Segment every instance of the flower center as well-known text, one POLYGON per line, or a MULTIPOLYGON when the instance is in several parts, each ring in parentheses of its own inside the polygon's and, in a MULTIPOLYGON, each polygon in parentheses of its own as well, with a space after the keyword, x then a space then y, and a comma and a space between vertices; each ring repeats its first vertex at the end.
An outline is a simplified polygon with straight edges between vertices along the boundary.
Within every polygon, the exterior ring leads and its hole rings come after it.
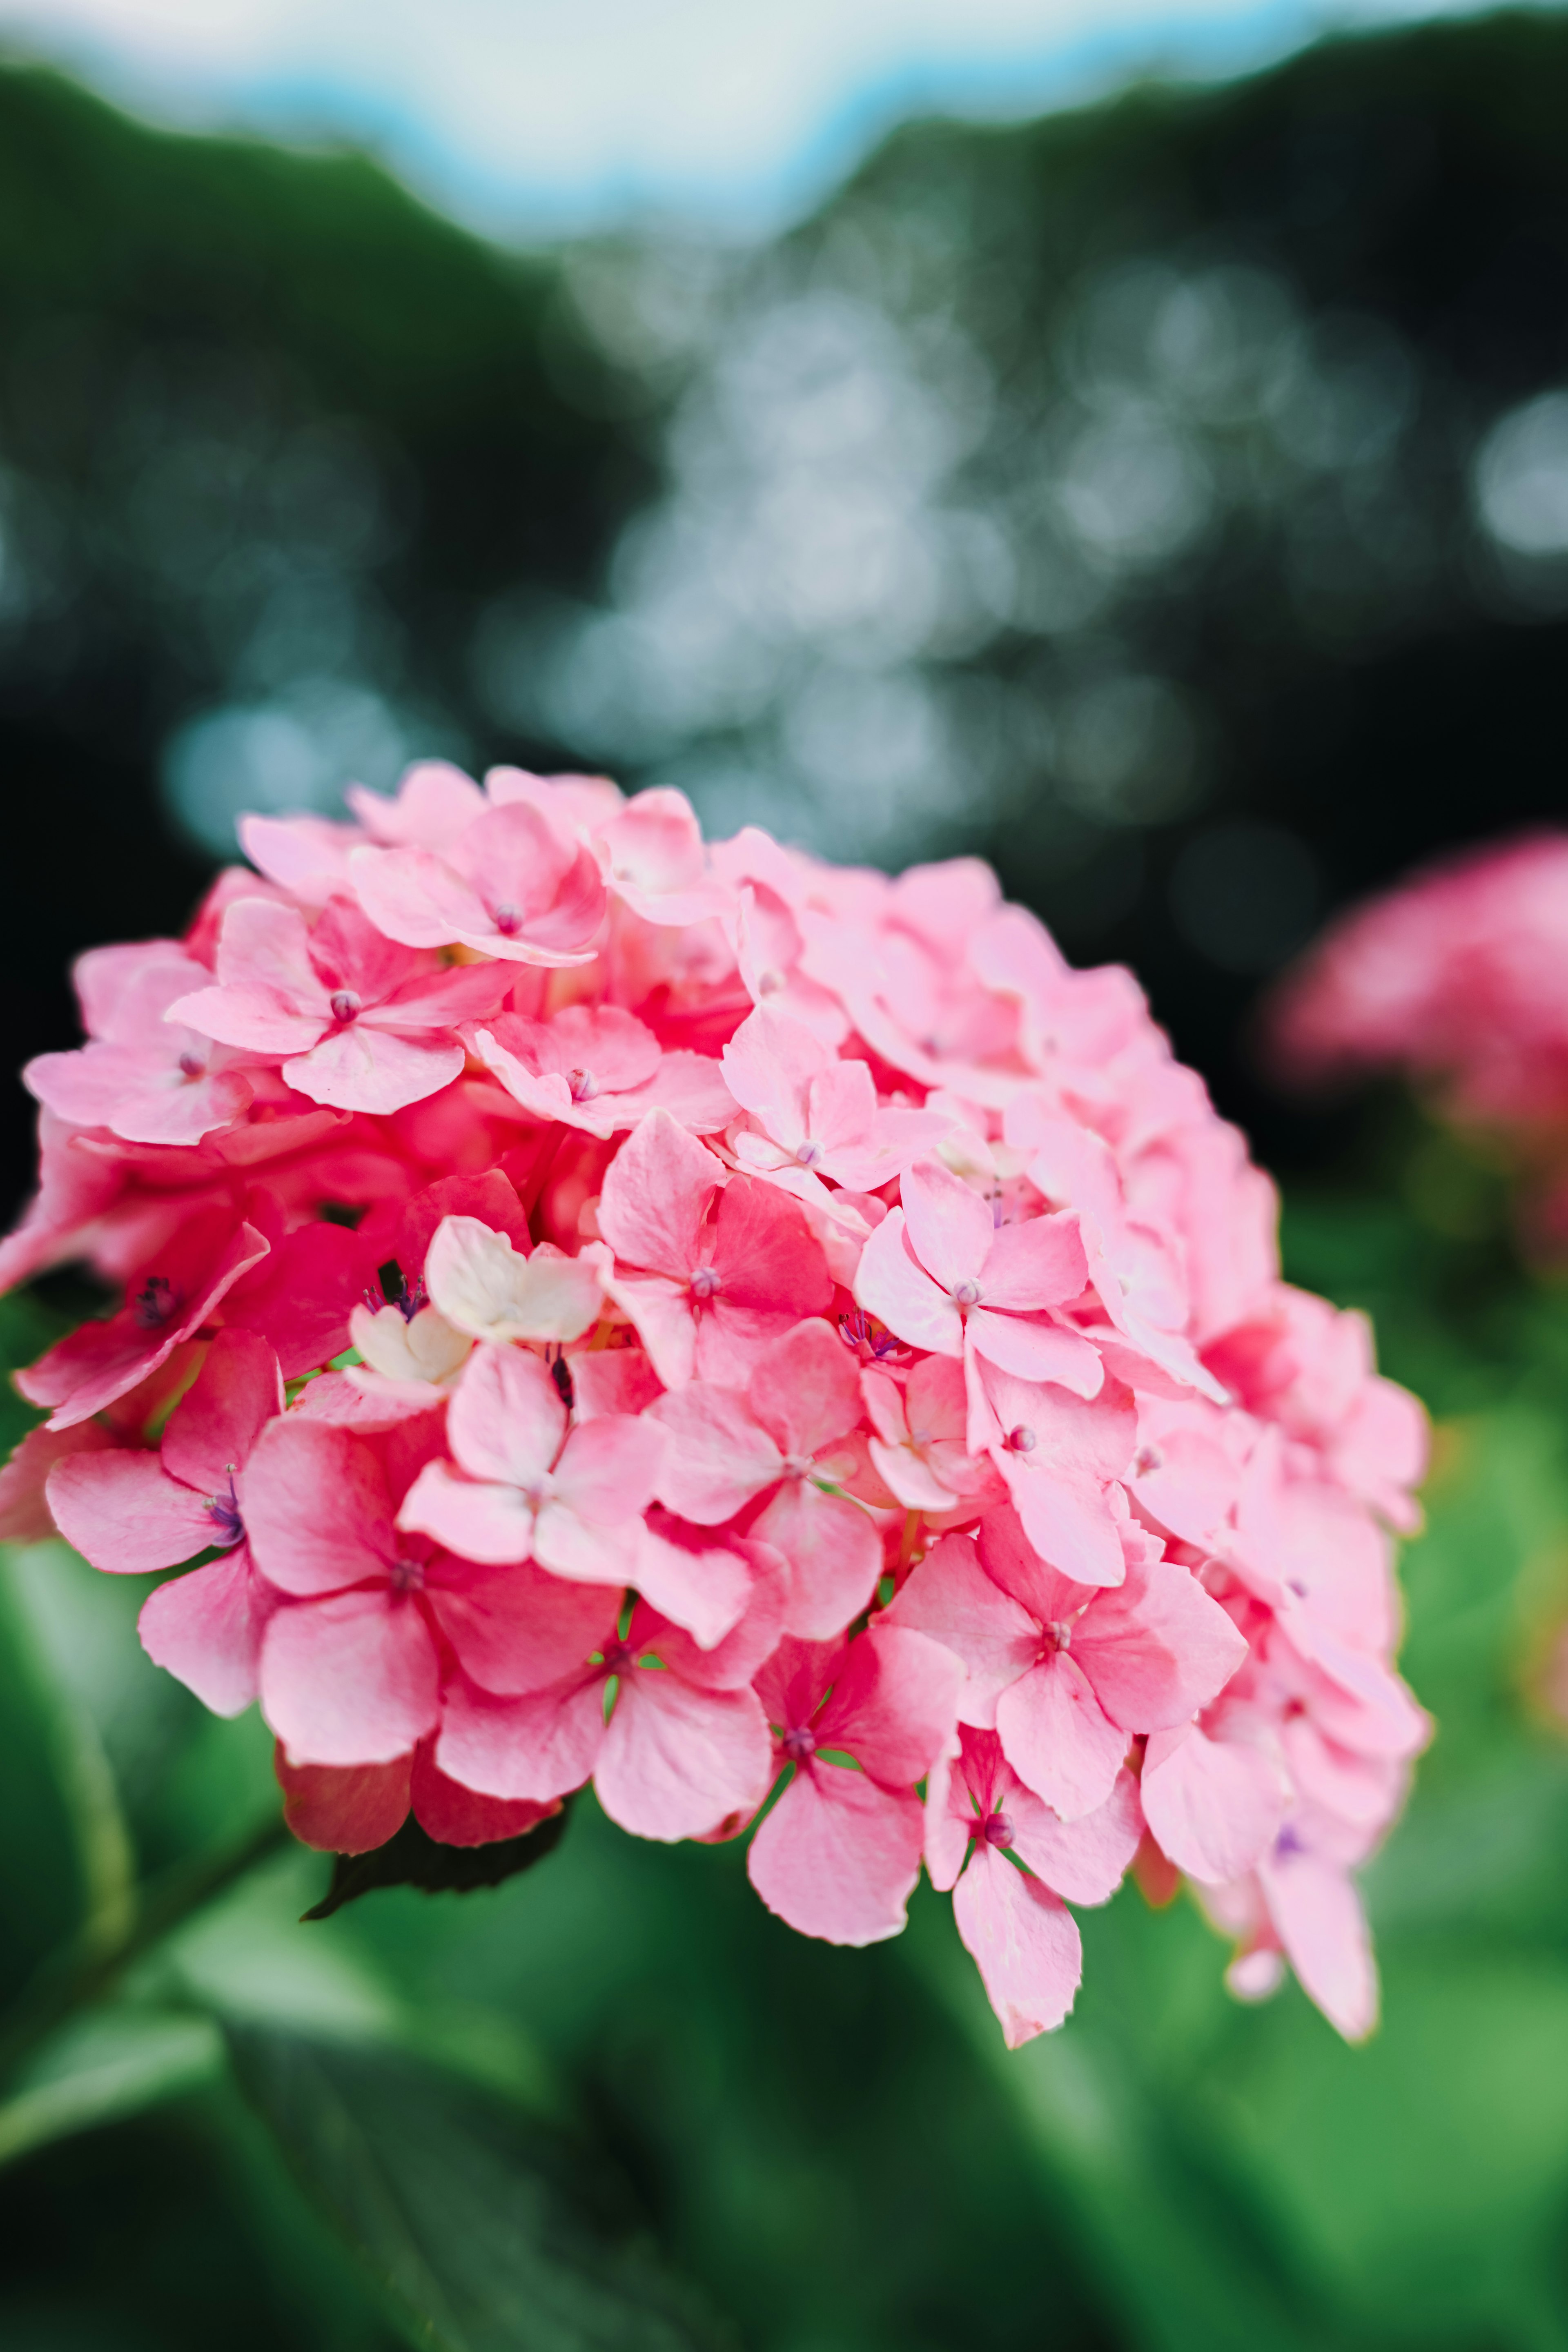
POLYGON ((187 1048, 178 1056, 178 1068, 184 1078, 193 1081, 204 1076, 206 1067, 206 1057, 195 1050, 187 1048))
POLYGON ((217 1548, 231 1549, 243 1539, 245 1531, 237 1503, 234 1482, 233 1465, 229 1465, 226 1491, 205 1498, 205 1507, 214 1525, 214 1543, 217 1548))
POLYGON ((1035 1450, 1037 1441, 1036 1432, 1027 1424, 1017 1424, 1007 1433, 1005 1443, 1008 1450, 1026 1455, 1035 1450))
POLYGON ((509 902, 503 902, 494 909, 492 919, 497 931, 506 937, 512 937, 521 929, 522 921, 521 912, 516 906, 509 902))
POLYGON ((574 1068, 567 1073, 567 1082, 573 1101, 578 1103, 595 1099, 599 1090, 598 1083, 591 1069, 574 1068))
POLYGON ((154 1330, 163 1327, 174 1316, 176 1302, 174 1287, 170 1280, 154 1275, 149 1278, 134 1299, 132 1309, 133 1318, 138 1327, 145 1330, 154 1330))
POLYGON ((1050 1621, 1043 1626, 1044 1643, 1042 1655, 1047 1657, 1070 1649, 1072 1628, 1070 1621, 1050 1621))
POLYGON ((986 1843, 994 1847, 1005 1849, 1011 1847, 1015 1842, 1016 1831, 1010 1817, 1004 1812, 990 1813, 980 1826, 980 1832, 986 1843))
POLYGON ((794 1155, 795 1161, 804 1168, 810 1169, 819 1164, 824 1155, 822 1145, 807 1139, 797 1146, 794 1155))
POLYGON ((1140 1447, 1132 1464, 1133 1477, 1143 1478, 1163 1467, 1163 1458, 1159 1449, 1152 1444, 1146 1444, 1140 1447))
POLYGON ((769 968, 760 973, 757 982, 757 993, 760 998, 770 996, 780 992, 785 985, 785 975, 777 969, 769 968))
POLYGON ((966 1277, 955 1286, 952 1294, 954 1302, 963 1308, 973 1307, 979 1303, 981 1292, 979 1284, 972 1278, 966 1277))
POLYGON ((704 1265, 693 1270, 689 1280, 689 1291, 691 1297, 699 1302, 710 1301, 721 1288, 721 1276, 711 1265, 704 1265))
POLYGON ((816 1752, 816 1743, 810 1730, 804 1727, 794 1727, 784 1730, 781 1743, 784 1754, 792 1762, 799 1764, 808 1760, 816 1752))
POLYGON ((421 1591, 425 1583, 425 1568, 423 1563, 407 1558, 400 1558, 392 1564, 389 1580, 394 1591, 400 1594, 421 1591))
POLYGON ((331 998, 331 1009, 335 1020, 341 1024, 349 1024, 356 1018, 362 1008, 362 999, 356 992, 349 989, 341 989, 333 992, 331 998))

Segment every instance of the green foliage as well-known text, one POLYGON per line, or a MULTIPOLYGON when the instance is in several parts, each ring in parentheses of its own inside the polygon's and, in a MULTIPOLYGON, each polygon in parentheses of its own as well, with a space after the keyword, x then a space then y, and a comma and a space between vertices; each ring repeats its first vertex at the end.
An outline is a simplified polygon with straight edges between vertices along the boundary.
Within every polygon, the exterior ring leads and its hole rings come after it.
POLYGON ((308 1921, 324 1920, 346 1904, 378 1889, 408 1885, 426 1893, 466 1892, 496 1885, 533 1866, 553 1851, 565 1828, 566 1807, 524 1834, 473 1847, 444 1846, 430 1837, 411 1814, 392 1839, 365 1853, 335 1856, 330 1891, 303 1916, 308 1921))

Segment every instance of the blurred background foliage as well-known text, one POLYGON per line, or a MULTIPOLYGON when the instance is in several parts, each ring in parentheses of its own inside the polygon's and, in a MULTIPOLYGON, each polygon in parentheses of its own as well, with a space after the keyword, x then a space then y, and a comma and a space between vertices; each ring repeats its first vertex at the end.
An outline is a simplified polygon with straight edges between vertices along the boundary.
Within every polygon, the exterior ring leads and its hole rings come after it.
MULTIPOLYGON (((415 750, 681 782, 716 830, 755 818, 834 855, 890 862, 979 847, 1083 960, 1131 961, 1183 1051, 1284 1175, 1290 1275, 1376 1315, 1384 1360, 1438 1416, 1428 1533, 1406 1549, 1409 1677, 1442 1727, 1407 1816, 1368 1881, 1386 1986, 1384 2029, 1351 2053, 1292 1990, 1253 2011, 1223 1993, 1220 1948, 1187 1903, 1156 1913, 1132 1887, 1085 1922, 1086 1986, 1068 2029, 1008 2058, 939 1901, 921 1895, 899 1943, 850 1954, 790 1936, 752 1898, 737 1853, 639 1845, 580 1802, 558 1853, 492 1894, 384 1893, 302 1928, 327 1865, 296 1852, 237 1863, 277 1807, 262 1727, 214 1721, 134 1644, 141 1582, 94 1576, 56 1544, 10 1552, 0 1588, 0 1990, 7 1998, 0 2343, 22 2352, 310 2346, 930 2352, 1042 2346, 1539 2352, 1568 2342, 1568 1300, 1513 1259, 1500 1178, 1392 1102, 1311 1114, 1269 1093, 1247 1045, 1255 992, 1332 907, 1435 847, 1562 812, 1568 502, 1568 22, 1543 13, 1334 42, 1223 90, 1138 89, 1096 110, 1005 131, 919 124, 898 134, 816 215, 763 247, 647 232, 524 257, 488 248, 421 208, 369 163, 152 133, 41 71, 0 71, 0 754, 8 785, 0 1021, 9 1058, 74 1041, 67 960, 99 940, 178 929, 242 806, 331 806, 347 774, 384 786, 415 750), (97 2005, 45 2032, 65 1951, 86 1975, 129 1949, 97 2005), (156 1937, 208 1862, 228 1887, 156 1937)), ((5 1361, 27 1360, 58 1328, 47 1288, 0 1308, 5 1361)), ((18 1088, 0 1102, 0 1178, 14 1202, 28 1184, 31 1109, 18 1088)))

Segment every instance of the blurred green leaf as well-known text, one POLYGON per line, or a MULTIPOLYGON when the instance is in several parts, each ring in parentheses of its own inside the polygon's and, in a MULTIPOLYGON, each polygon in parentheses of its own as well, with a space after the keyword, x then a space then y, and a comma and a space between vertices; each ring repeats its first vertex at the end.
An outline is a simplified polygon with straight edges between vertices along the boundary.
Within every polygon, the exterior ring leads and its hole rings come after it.
POLYGON ((73 2021, 40 2053, 0 2110, 0 2166, 53 2140, 119 2119, 213 2080, 224 2064, 223 2039, 210 2020, 184 2013, 126 2006, 102 2010, 73 2021))
POLYGON ((349 2242, 413 2342, 446 2352, 688 2352, 720 2339, 656 2264, 616 2183, 566 2137, 458 2082, 391 2056, 276 2032, 230 2027, 228 2042, 244 2095, 274 2134, 300 2188, 349 2242))
POLYGON ((523 1835, 472 1847, 445 1845, 431 1838, 411 1813, 395 1835, 381 1846, 361 1854, 336 1854, 329 1892, 303 1915, 305 1921, 323 1921, 344 1905, 378 1889, 407 1885, 425 1892, 467 1892, 497 1885, 536 1864, 554 1850, 563 1833, 569 1808, 564 1803, 559 1811, 523 1835))

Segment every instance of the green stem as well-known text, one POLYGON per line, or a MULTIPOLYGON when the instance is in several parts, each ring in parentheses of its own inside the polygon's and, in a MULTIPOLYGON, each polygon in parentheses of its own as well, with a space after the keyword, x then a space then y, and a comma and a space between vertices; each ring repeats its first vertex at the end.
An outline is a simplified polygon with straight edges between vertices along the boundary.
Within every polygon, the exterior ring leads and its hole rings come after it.
POLYGON ((132 1924, 110 1944, 95 1948, 88 1937, 79 1937, 46 1962, 0 2027, 0 2081, 9 2075, 23 2059, 69 2017, 103 1995, 125 1969, 272 1854, 292 1842, 280 1812, 229 1845, 175 1865, 142 1889, 132 1924))

